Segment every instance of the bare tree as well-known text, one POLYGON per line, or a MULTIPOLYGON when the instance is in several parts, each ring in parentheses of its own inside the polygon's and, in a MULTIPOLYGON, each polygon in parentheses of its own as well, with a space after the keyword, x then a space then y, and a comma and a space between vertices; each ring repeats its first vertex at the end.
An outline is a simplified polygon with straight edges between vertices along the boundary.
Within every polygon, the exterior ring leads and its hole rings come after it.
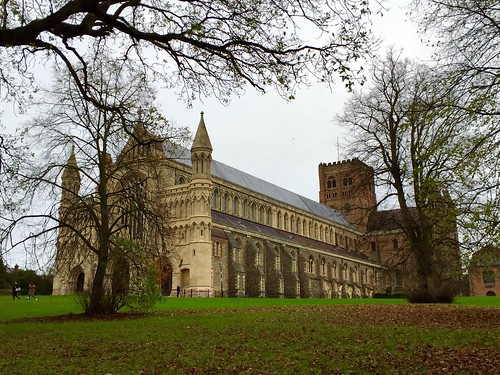
MULTIPOLYGON (((422 31, 428 34, 432 40, 428 41, 436 47, 436 57, 442 68, 452 73, 456 86, 455 90, 461 89, 463 95, 473 100, 480 96, 488 96, 491 100, 479 107, 468 107, 467 110, 474 110, 478 113, 490 115, 500 115, 497 102, 500 85, 500 53, 497 47, 500 42, 500 2, 496 0, 479 1, 475 0, 414 0, 414 18, 419 21, 422 31)), ((500 129, 496 125, 497 133, 500 129)))
POLYGON ((370 13, 367 1, 347 0, 280 0, 256 1, 194 0, 145 0, 135 1, 113 0, 29 1, 5 0, 0 3, 0 84, 4 95, 17 95, 30 92, 27 85, 36 79, 32 58, 38 56, 43 64, 53 57, 54 66, 62 66, 69 70, 79 90, 86 99, 96 100, 89 95, 90 82, 86 73, 89 58, 86 53, 86 44, 98 42, 114 46, 116 57, 122 60, 137 59, 144 68, 163 80, 167 86, 178 88, 186 100, 201 94, 213 94, 224 100, 247 83, 261 91, 275 87, 286 97, 292 96, 296 85, 303 84, 311 73, 321 80, 332 83, 336 72, 349 87, 353 83, 352 63, 367 53, 370 46, 370 33, 367 24, 370 13))
MULTIPOLYGON (((390 186, 388 193, 381 199, 382 203, 392 200, 400 210, 399 223, 407 238, 412 255, 416 263, 417 279, 420 290, 431 296, 439 292, 441 285, 450 275, 450 271, 457 270, 457 217, 465 213, 461 210, 477 202, 467 189, 477 181, 472 173, 486 175, 492 172, 483 163, 489 159, 481 157, 488 152, 498 152, 498 145, 477 142, 480 127, 474 128, 475 115, 464 116, 462 111, 453 110, 462 99, 459 94, 449 89, 447 78, 427 67, 402 58, 400 53, 391 50, 385 59, 375 63, 372 76, 372 86, 366 93, 356 92, 348 102, 344 113, 337 118, 342 125, 352 128, 349 152, 365 160, 374 167, 379 184, 390 186)), ((473 191, 491 191, 492 186, 482 181, 473 191)))
POLYGON ((91 257, 96 266, 87 311, 101 313, 113 312, 120 307, 119 291, 127 288, 113 282, 113 295, 108 295, 105 277, 110 267, 130 269, 126 274, 143 271, 170 251, 167 209, 157 204, 162 185, 158 168, 165 157, 163 142, 183 139, 188 130, 174 128, 152 107, 153 93, 147 86, 145 77, 123 64, 113 64, 100 50, 92 67, 87 67, 87 79, 93 84, 91 95, 99 100, 100 106, 85 100, 82 93, 75 89, 75 81, 66 76, 62 77, 56 86, 57 90, 51 94, 52 101, 46 114, 34 120, 26 134, 36 158, 26 159, 17 172, 25 195, 21 198, 30 207, 29 211, 19 214, 12 212, 10 232, 16 227, 32 224, 30 235, 19 238, 21 243, 49 234, 57 235, 56 268, 69 267, 76 257, 91 257), (127 116, 123 115, 124 111, 105 111, 104 107, 125 108, 127 116), (164 136, 152 136, 151 129, 164 136), (45 205, 38 203, 45 194, 45 205))
POLYGON ((468 138, 464 140, 470 151, 471 158, 460 166, 464 193, 464 212, 468 212, 472 215, 462 216, 464 220, 462 227, 466 241, 479 247, 489 245, 500 246, 500 234, 497 228, 500 224, 500 167, 498 157, 498 149, 500 142, 500 127, 498 117, 500 113, 498 102, 500 90, 500 52, 497 47, 500 42, 500 1, 496 0, 481 1, 475 0, 414 0, 414 16, 420 23, 423 32, 427 32, 436 48, 436 59, 439 63, 438 69, 448 72, 448 86, 462 98, 450 104, 466 118, 472 113, 477 114, 469 127, 468 138), (478 162, 482 168, 478 168, 478 162))

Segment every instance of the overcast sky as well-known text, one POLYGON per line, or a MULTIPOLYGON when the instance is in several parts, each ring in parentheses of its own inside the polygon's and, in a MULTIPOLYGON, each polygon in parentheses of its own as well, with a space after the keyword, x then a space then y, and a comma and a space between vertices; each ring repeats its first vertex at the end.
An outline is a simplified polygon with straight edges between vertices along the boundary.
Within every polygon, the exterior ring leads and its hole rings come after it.
MULTIPOLYGON (((337 142, 343 143, 345 136, 333 120, 335 115, 341 112, 348 93, 341 82, 331 90, 318 84, 298 92, 294 101, 286 102, 276 94, 270 93, 263 95, 250 88, 243 97, 233 99, 229 106, 224 106, 215 99, 205 99, 202 103, 196 102, 189 109, 170 92, 160 91, 157 104, 164 115, 176 125, 189 127, 194 134, 199 121, 201 111, 205 112, 205 121, 213 148, 213 158, 226 164, 314 200, 318 201, 318 163, 331 162, 347 157, 337 147, 337 142)), ((379 53, 384 54, 387 47, 391 45, 404 49, 404 53, 407 57, 425 59, 431 54, 420 41, 415 26, 405 17, 406 10, 400 7, 410 0, 388 0, 390 9, 382 18, 375 16, 374 32, 384 38, 384 44, 379 53)), ((11 105, 0 102, 0 110, 4 110, 1 121, 9 130, 21 125, 28 119, 14 114, 11 105)), ((10 264, 14 260, 21 264, 26 264, 18 258, 23 256, 19 253, 7 255, 7 260, 10 264)))
MULTIPOLYGON (((342 145, 345 134, 334 122, 334 116, 341 112, 348 94, 343 84, 339 84, 331 90, 318 84, 299 92, 293 101, 287 102, 273 92, 263 95, 250 88, 243 98, 233 98, 229 106, 225 107, 213 98, 200 103, 195 103, 191 109, 186 109, 182 103, 177 102, 175 96, 168 93, 160 93, 159 102, 162 112, 177 125, 188 126, 195 133, 201 111, 205 112, 205 121, 212 144, 214 159, 314 200, 319 200, 318 163, 331 162, 347 157, 337 147, 337 139, 342 145)), ((385 40, 380 52, 382 56, 390 45, 403 49, 406 56, 418 59, 428 58, 429 54, 417 35, 416 28, 407 18, 401 4, 406 4, 408 0, 389 0, 390 10, 382 18, 375 16, 374 31, 385 40)))

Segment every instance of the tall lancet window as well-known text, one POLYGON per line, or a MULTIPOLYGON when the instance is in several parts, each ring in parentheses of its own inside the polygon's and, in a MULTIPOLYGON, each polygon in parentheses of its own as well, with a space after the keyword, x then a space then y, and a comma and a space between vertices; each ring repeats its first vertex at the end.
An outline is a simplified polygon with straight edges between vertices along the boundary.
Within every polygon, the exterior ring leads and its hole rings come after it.
POLYGON ((121 219, 121 223, 127 228, 130 239, 137 240, 142 240, 144 236, 144 215, 146 204, 146 193, 140 181, 136 179, 129 181, 124 192, 125 197, 121 219))

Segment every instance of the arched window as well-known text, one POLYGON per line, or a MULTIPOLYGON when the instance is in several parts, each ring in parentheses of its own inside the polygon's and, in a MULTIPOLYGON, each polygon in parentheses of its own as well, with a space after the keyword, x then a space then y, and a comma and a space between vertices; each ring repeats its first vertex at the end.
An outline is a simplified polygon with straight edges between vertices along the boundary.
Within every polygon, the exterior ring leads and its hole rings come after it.
POLYGON ((337 263, 335 262, 333 262, 332 267, 332 271, 333 275, 331 275, 335 278, 339 277, 338 276, 337 271, 337 263))
POLYGON ((373 252, 377 251, 377 245, 375 241, 372 241, 371 244, 371 251, 373 252))
POLYGON ((282 224, 282 215, 281 211, 278 211, 277 216, 277 227, 280 228, 281 228, 282 224))
POLYGON ((266 213, 266 220, 265 224, 267 225, 271 225, 271 209, 269 208, 267 208, 266 213))
POLYGON ((233 204, 232 211, 233 215, 237 215, 239 214, 238 209, 239 201, 237 197, 235 195, 233 198, 233 204))
POLYGON ((313 273, 314 265, 314 261, 312 256, 310 257, 309 258, 308 267, 308 271, 309 273, 313 273))
POLYGON ((392 242, 394 252, 395 251, 397 251, 399 247, 398 241, 397 239, 393 239, 392 242))
POLYGON ((336 180, 332 180, 332 188, 336 188, 337 184, 336 185, 336 180))
POLYGON ((284 229, 287 230, 288 230, 288 215, 289 214, 285 213, 284 218, 284 229))
POLYGON ((120 219, 121 223, 128 228, 130 239, 137 240, 143 239, 144 231, 144 209, 147 197, 146 191, 144 189, 140 180, 134 178, 127 182, 126 198, 121 218, 120 219))
POLYGON ((281 261, 280 252, 278 248, 275 248, 275 267, 278 272, 281 268, 281 261))
POLYGON ((265 208, 262 206, 261 205, 259 212, 259 223, 264 223, 265 217, 265 208))
POLYGON ((255 220, 256 216, 256 207, 255 203, 253 203, 251 204, 250 213, 250 218, 251 220, 255 220))
POLYGON ((486 285, 491 286, 495 285, 495 275, 493 271, 492 270, 488 270, 483 272, 483 283, 486 285))
POLYGON ((347 186, 348 182, 348 179, 347 178, 343 178, 343 186, 347 186))
POLYGON ((332 188, 332 184, 331 180, 328 180, 327 183, 327 187, 328 189, 332 188))
POLYGON ((214 256, 217 257, 222 257, 222 247, 219 241, 215 241, 214 246, 214 256))
POLYGON ((246 198, 243 202, 242 207, 242 217, 245 218, 247 217, 247 201, 246 198))
POLYGON ((262 254, 259 243, 258 245, 257 243, 256 249, 256 253, 255 260, 256 266, 262 266, 262 254))
POLYGON ((352 179, 350 176, 348 179, 348 184, 349 186, 352 185, 352 179))
POLYGON ((326 262, 324 258, 322 258, 321 263, 321 272, 322 276, 326 276, 326 262))
POLYGON ((227 192, 222 198, 222 210, 223 212, 227 212, 227 203, 229 198, 227 192))

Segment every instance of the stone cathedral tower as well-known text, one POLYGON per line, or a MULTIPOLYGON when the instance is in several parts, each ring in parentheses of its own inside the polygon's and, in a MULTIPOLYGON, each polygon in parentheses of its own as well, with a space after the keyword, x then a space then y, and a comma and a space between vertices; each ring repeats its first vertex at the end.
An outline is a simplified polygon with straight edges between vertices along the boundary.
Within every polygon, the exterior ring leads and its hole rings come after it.
POLYGON ((180 266, 181 279, 180 283, 183 287, 188 285, 193 288, 199 290, 212 290, 212 243, 211 239, 212 221, 211 213, 212 183, 211 174, 212 152, 212 147, 205 124, 202 111, 197 131, 192 145, 191 152, 192 174, 189 186, 189 191, 191 203, 191 209, 190 226, 192 229, 189 244, 184 253, 180 266), (197 272, 190 272, 195 269, 197 272))
MULTIPOLYGON (((83 290, 85 281, 81 268, 76 269, 72 269, 72 265, 78 257, 76 249, 78 249, 78 239, 74 236, 72 231, 63 225, 59 229, 56 247, 57 247, 55 267, 56 265, 56 272, 53 283, 53 294, 64 294, 75 291, 80 292, 83 290), (68 280, 65 276, 73 272, 71 280, 68 280)), ((76 159, 74 145, 62 174, 61 187, 61 201, 59 209, 59 217, 62 223, 73 223, 78 221, 78 216, 79 192, 81 185, 81 180, 78 163, 76 159)), ((77 261, 81 261, 80 257, 77 261)))
POLYGON ((376 198, 374 182, 374 169, 358 159, 353 159, 330 163, 323 163, 319 164, 319 197, 320 203, 340 211, 354 224, 361 230, 366 230, 368 220, 370 213, 376 210, 376 198))

